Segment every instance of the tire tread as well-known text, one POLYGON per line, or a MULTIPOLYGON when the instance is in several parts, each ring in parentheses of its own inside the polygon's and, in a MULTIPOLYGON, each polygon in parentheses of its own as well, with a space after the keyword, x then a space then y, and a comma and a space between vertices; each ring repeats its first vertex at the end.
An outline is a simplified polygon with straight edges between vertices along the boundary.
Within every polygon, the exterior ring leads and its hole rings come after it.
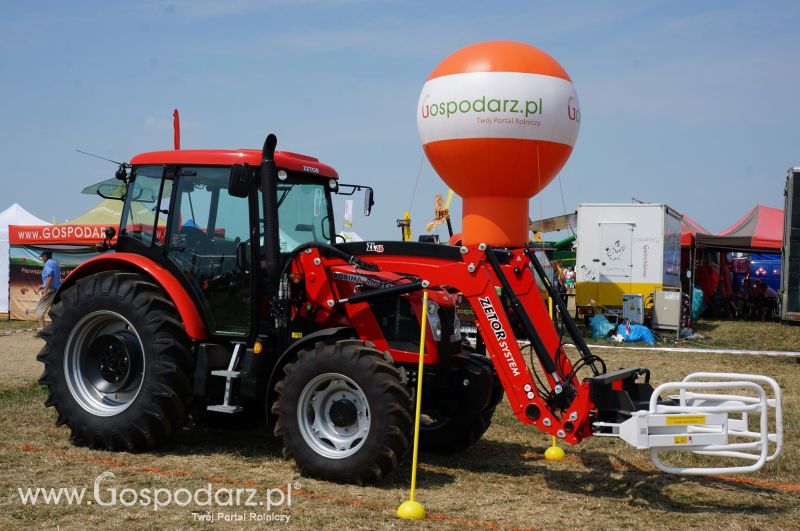
MULTIPOLYGON (((275 435, 283 439, 283 456, 294 460, 302 474, 329 480, 361 484, 374 482, 389 474, 408 455, 413 427, 410 393, 403 383, 404 375, 384 352, 377 350, 372 344, 356 339, 345 339, 333 343, 317 342, 312 349, 300 351, 295 360, 283 367, 284 376, 275 387, 277 397, 270 410, 278 417, 273 430, 275 435), (305 443, 299 433, 296 409, 296 396, 303 385, 302 375, 314 374, 315 367, 334 359, 338 367, 342 366, 344 371, 351 371, 372 386, 383 402, 382 406, 385 416, 385 429, 378 435, 381 444, 372 455, 372 460, 353 467, 336 466, 335 460, 325 458, 307 450, 305 443)), ((373 419, 372 429, 381 424, 373 419)), ((370 437, 377 435, 371 432, 370 437)))
POLYGON ((175 306, 158 286, 140 274, 127 271, 106 271, 79 279, 73 286, 64 291, 59 302, 53 305, 50 315, 52 321, 43 334, 46 343, 36 358, 45 365, 39 383, 49 388, 45 405, 57 409, 56 425, 68 425, 73 443, 109 450, 140 450, 152 448, 162 444, 186 421, 193 397, 191 379, 194 363, 186 333, 175 306), (63 355, 70 322, 75 322, 85 309, 85 302, 102 298, 124 304, 143 325, 141 332, 154 339, 146 344, 148 362, 155 363, 155 369, 150 376, 156 378, 157 382, 144 382, 143 389, 153 389, 145 396, 140 394, 132 405, 120 414, 130 418, 127 425, 105 428, 99 422, 89 422, 95 417, 82 409, 71 396, 63 372, 63 355))

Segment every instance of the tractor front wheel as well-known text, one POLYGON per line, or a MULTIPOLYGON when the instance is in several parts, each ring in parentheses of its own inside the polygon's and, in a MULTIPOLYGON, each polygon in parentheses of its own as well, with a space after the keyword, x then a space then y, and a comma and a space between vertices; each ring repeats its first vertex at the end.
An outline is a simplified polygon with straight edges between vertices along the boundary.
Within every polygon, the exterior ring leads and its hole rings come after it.
POLYGON ((175 307, 155 284, 137 273, 110 271, 82 278, 65 291, 50 312, 52 323, 42 332, 46 343, 37 358, 45 366, 39 382, 48 388, 47 406, 53 406, 57 412, 56 424, 70 427, 73 442, 97 448, 135 450, 154 447, 168 439, 186 419, 192 399, 191 383, 192 361, 185 332, 175 307))
POLYGON ((274 433, 283 439, 285 456, 294 459, 302 473, 334 481, 362 483, 374 481, 390 473, 407 453, 412 433, 411 400, 400 371, 385 355, 370 344, 357 340, 343 340, 333 344, 317 343, 313 350, 302 350, 295 361, 286 365, 283 379, 275 386, 278 397, 271 410, 278 417, 274 433))

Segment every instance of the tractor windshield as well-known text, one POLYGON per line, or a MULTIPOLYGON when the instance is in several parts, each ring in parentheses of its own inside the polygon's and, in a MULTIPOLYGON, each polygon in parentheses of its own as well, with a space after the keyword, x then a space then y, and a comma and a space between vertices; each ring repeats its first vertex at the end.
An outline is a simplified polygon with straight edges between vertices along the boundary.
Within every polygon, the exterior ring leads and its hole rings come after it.
POLYGON ((277 199, 279 207, 279 228, 280 248, 281 252, 289 252, 301 244, 313 241, 331 243, 330 202, 326 188, 323 184, 315 183, 291 182, 279 182, 277 192, 277 199))

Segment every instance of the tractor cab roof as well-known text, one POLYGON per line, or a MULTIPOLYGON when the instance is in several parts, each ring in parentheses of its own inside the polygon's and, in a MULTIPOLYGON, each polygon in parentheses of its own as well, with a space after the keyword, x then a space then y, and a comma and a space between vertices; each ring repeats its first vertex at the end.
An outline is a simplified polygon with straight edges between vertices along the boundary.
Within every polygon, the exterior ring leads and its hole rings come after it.
MULTIPOLYGON (((163 164, 192 165, 217 165, 226 166, 245 163, 256 167, 261 165, 262 151, 252 149, 237 149, 235 150, 177 150, 148 152, 137 155, 130 161, 131 165, 163 164)), ((275 151, 275 160, 277 168, 328 178, 338 179, 338 174, 335 169, 330 166, 320 162, 317 158, 285 151, 275 151)))

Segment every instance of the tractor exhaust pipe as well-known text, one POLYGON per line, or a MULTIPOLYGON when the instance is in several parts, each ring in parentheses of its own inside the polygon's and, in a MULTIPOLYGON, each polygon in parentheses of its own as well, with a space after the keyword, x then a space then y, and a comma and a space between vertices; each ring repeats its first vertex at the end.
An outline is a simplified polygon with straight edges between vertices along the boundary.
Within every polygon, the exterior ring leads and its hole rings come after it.
POLYGON ((264 214, 264 236, 265 266, 267 278, 276 283, 281 271, 280 256, 279 224, 277 197, 277 169, 274 157, 277 140, 275 134, 269 134, 265 141, 262 152, 261 173, 263 192, 264 214))

